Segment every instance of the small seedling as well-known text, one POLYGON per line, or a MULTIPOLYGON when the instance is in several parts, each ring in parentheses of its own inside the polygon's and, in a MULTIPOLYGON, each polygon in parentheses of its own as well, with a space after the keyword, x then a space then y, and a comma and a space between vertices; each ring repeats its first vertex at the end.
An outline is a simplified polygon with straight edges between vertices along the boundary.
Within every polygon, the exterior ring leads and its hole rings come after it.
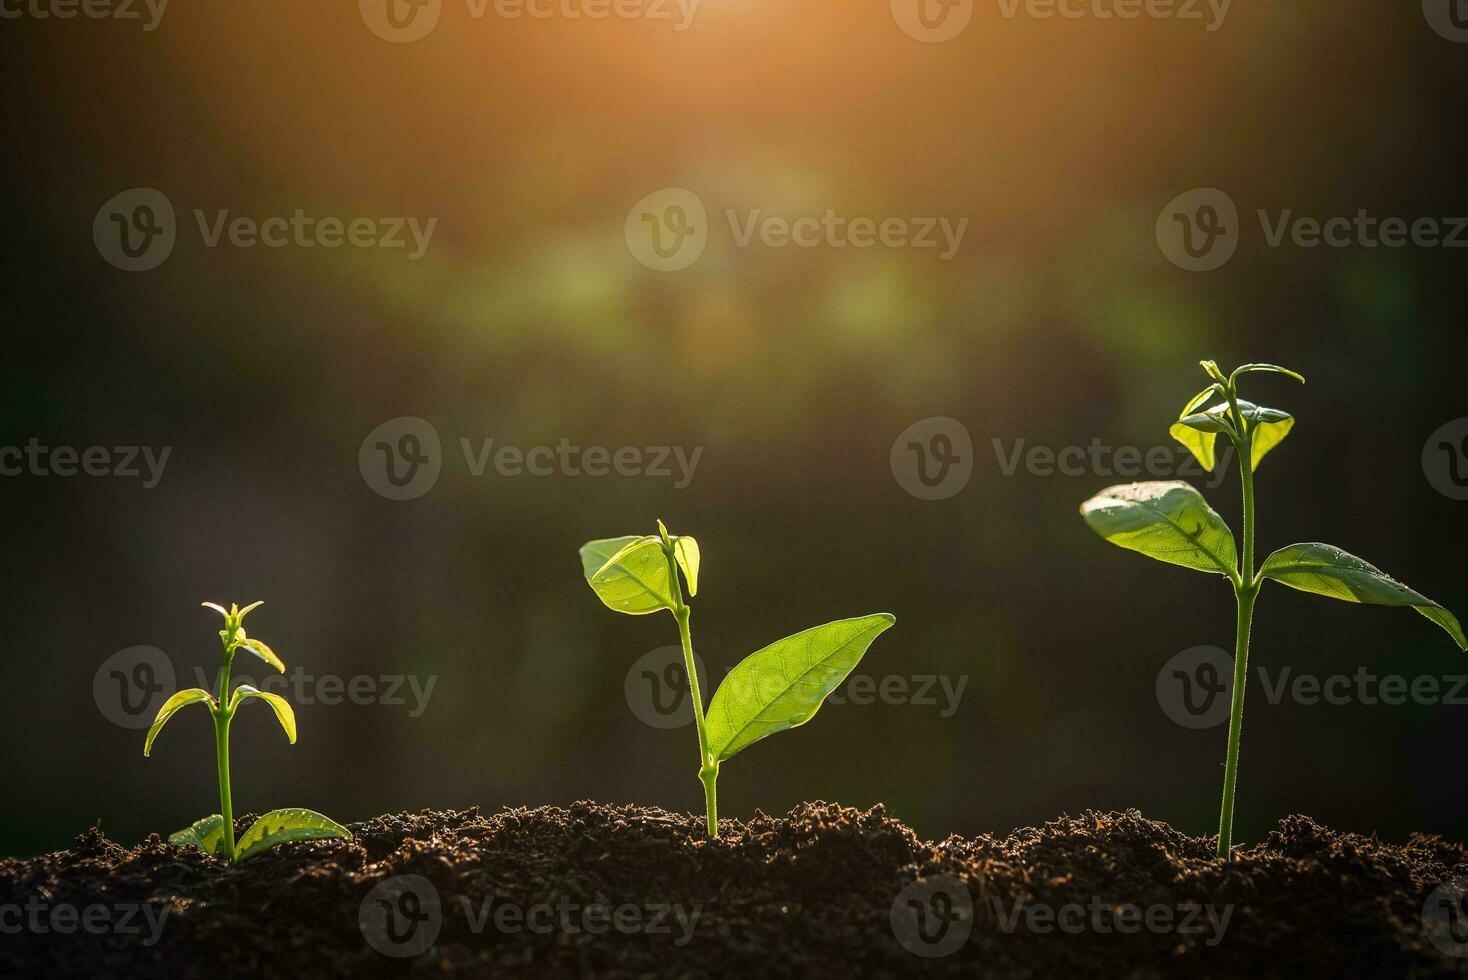
POLYGON ((1288 413, 1240 399, 1237 386, 1241 375, 1257 372, 1282 374, 1303 383, 1305 379, 1295 372, 1270 364, 1245 364, 1225 377, 1214 361, 1200 362, 1213 383, 1189 400, 1170 431, 1209 472, 1216 466, 1215 444, 1219 434, 1227 436, 1235 448, 1241 476, 1243 500, 1243 538, 1241 555, 1230 528, 1193 487, 1183 482, 1150 482, 1110 487, 1083 504, 1080 510, 1088 525, 1108 541, 1165 562, 1225 576, 1232 584, 1237 606, 1236 652, 1217 854, 1222 861, 1229 858, 1250 633, 1255 602, 1265 578, 1293 588, 1350 602, 1411 607, 1449 632, 1460 648, 1468 650, 1463 630, 1453 614, 1364 561, 1330 545, 1315 542, 1290 545, 1271 554, 1255 572, 1255 473, 1262 459, 1288 436, 1296 421, 1288 413))
POLYGON ((701 556, 697 541, 689 536, 671 536, 660 520, 657 535, 620 537, 589 542, 579 550, 585 578, 608 608, 630 615, 646 615, 667 609, 677 621, 700 751, 699 778, 705 790, 708 833, 715 838, 718 834, 716 784, 720 765, 750 745, 770 735, 806 724, 817 712, 824 700, 848 675, 877 636, 896 622, 893 616, 883 613, 824 624, 782 639, 746 657, 720 684, 705 715, 694 658, 690 630, 690 609, 683 599, 680 569, 690 597, 697 594, 701 556))
POLYGON ((177 692, 164 703, 147 733, 144 750, 145 757, 150 755, 153 742, 165 723, 182 707, 196 702, 207 703, 214 721, 221 813, 211 815, 168 837, 170 843, 183 846, 191 845, 232 862, 252 857, 282 842, 333 838, 352 839, 350 831, 325 816, 309 809, 293 808, 275 810, 261 816, 236 842, 232 808, 229 759, 229 730, 234 715, 244 701, 258 698, 269 704, 292 745, 296 740, 296 725, 293 709, 283 697, 242 684, 230 691, 230 671, 234 655, 243 648, 283 674, 285 666, 267 644, 247 635, 242 623, 245 616, 263 603, 258 601, 241 609, 233 603, 228 610, 212 602, 202 604, 224 616, 225 628, 218 631, 224 648, 216 695, 198 688, 177 692))

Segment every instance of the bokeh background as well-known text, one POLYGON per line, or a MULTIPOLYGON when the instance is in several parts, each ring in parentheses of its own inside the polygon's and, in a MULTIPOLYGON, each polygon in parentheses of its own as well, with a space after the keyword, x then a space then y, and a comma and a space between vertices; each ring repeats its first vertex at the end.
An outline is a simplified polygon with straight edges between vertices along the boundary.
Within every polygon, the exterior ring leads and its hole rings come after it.
MULTIPOLYGON (((1166 426, 1202 381, 1197 359, 1278 361, 1307 373, 1308 387, 1260 376, 1253 391, 1302 420, 1260 473, 1260 548, 1324 539, 1370 559, 1451 608, 1468 614, 1467 504, 1435 491, 1420 458, 1431 433, 1468 412, 1464 383, 1464 252, 1441 248, 1267 248, 1254 211, 1437 218, 1468 213, 1460 157, 1443 148, 1461 126, 1466 48, 1432 31, 1417 4, 1235 4, 1217 31, 1197 21, 1009 18, 986 3, 953 41, 921 44, 899 29, 886 0, 703 0, 690 30, 648 20, 480 20, 451 0, 431 35, 408 45, 379 39, 351 4, 250 3, 170 5, 155 31, 115 20, 8 20, 0 89, 5 125, 0 445, 172 447, 163 481, 23 476, 0 479, 5 561, 0 566, 0 854, 61 848, 94 822, 122 841, 176 829, 217 808, 211 734, 203 711, 180 713, 145 761, 141 733, 111 724, 93 699, 93 675, 114 652, 141 643, 167 651, 183 687, 215 663, 217 622, 199 601, 267 599, 249 625, 291 664, 317 675, 437 678, 426 712, 382 704, 297 705, 301 741, 290 748, 264 710, 239 717, 233 751, 237 811, 305 804, 347 821, 403 809, 612 801, 700 809, 693 731, 654 731, 628 710, 623 679, 638 656, 677 639, 671 617, 617 617, 588 592, 575 553, 584 539, 650 530, 656 517, 702 540, 706 566, 693 620, 699 653, 717 674, 768 641, 830 619, 887 609, 899 618, 863 661, 866 674, 968 678, 956 713, 916 704, 831 705, 810 726, 753 747, 723 770, 721 813, 780 812, 808 798, 887 807, 927 837, 1000 832, 1084 809, 1134 808, 1200 836, 1215 830, 1226 731, 1181 729, 1159 709, 1153 682, 1168 657, 1197 644, 1231 645, 1234 611, 1224 583, 1105 546, 1078 519, 1077 504, 1115 479, 1002 472, 992 445, 1168 446, 1166 426), (439 218, 429 251, 415 263, 398 250, 204 247, 193 209, 236 214, 439 218), (961 251, 736 248, 727 208, 771 214, 970 218, 961 251), (695 479, 471 476, 458 439, 532 445, 703 447, 695 479), (632 258, 622 228, 635 201, 670 185, 699 193, 715 227, 705 255, 684 272, 654 273, 632 258), (1165 203, 1196 186, 1226 189, 1244 217, 1238 254, 1216 272, 1186 273, 1162 255, 1153 228, 1165 203), (103 261, 90 232, 102 202, 133 186, 163 190, 179 213, 177 248, 157 270, 127 274, 103 261), (444 440, 443 474, 430 494, 400 503, 375 494, 357 467, 367 433, 398 415, 429 419, 444 440), (931 415, 960 419, 975 442, 972 481, 948 500, 917 500, 894 479, 888 452, 901 431, 931 415)), ((1468 706, 1270 705, 1251 678, 1235 839, 1256 842, 1286 813, 1400 841, 1416 829, 1462 838, 1468 827, 1468 706)), ((1270 589, 1257 617, 1253 663, 1304 673, 1468 674, 1448 637, 1420 616, 1270 589)), ((1237 525, 1233 478, 1208 496, 1237 525)))

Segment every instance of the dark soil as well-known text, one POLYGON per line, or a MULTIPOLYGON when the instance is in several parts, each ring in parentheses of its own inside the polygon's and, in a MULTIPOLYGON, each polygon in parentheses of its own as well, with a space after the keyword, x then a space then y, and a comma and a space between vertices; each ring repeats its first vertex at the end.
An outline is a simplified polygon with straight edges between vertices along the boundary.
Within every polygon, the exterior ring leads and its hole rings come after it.
POLYGON ((1131 812, 1082 814, 1007 836, 925 842, 878 807, 865 813, 817 802, 778 817, 723 821, 717 841, 707 840, 700 817, 637 807, 586 804, 481 815, 477 810, 396 815, 351 825, 356 841, 287 844, 235 868, 153 837, 129 850, 94 828, 78 837, 76 849, 34 859, 0 861, 0 977, 237 977, 450 974, 478 977, 832 977, 949 974, 1011 977, 1459 976, 1467 973, 1468 934, 1425 934, 1423 909, 1437 885, 1468 875, 1468 851, 1436 837, 1415 836, 1403 847, 1329 830, 1295 816, 1228 866, 1212 861, 1212 844, 1131 812))

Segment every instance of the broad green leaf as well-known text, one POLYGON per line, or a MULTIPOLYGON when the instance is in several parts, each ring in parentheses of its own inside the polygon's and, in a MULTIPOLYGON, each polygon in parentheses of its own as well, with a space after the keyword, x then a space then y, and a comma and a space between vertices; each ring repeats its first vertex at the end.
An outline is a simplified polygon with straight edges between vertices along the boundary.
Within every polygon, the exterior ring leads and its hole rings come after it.
MULTIPOLYGON (((674 607, 668 564, 659 538, 654 536, 633 539, 588 576, 589 584, 606 605, 613 610, 632 615, 644 615, 674 607)), ((605 542, 593 542, 583 548, 583 567, 588 562, 587 549, 605 542)))
POLYGON ((272 693, 263 692, 249 685, 240 684, 233 692, 230 702, 230 711, 234 712, 245 699, 258 698, 266 701, 273 710, 290 743, 295 744, 297 735, 296 723, 292 707, 283 697, 272 693))
POLYGON ((180 846, 194 846, 211 855, 217 855, 223 847, 225 834, 223 817, 217 813, 195 822, 189 827, 174 833, 168 837, 168 843, 180 846))
POLYGON ((1396 606, 1410 606, 1449 632, 1461 649, 1468 650, 1468 641, 1457 618, 1443 607, 1402 584, 1368 563, 1332 545, 1313 542, 1290 545, 1277 551, 1267 559, 1261 569, 1261 575, 1296 589, 1352 602, 1396 606))
POLYGON ((285 665, 269 646, 257 639, 244 636, 242 629, 240 632, 241 638, 235 647, 247 650, 278 671, 284 673, 285 665))
POLYGON ((146 736, 144 753, 146 757, 150 755, 152 744, 162 728, 175 713, 183 707, 196 702, 207 702, 212 708, 215 699, 209 692, 195 688, 177 692, 161 706, 146 736))
POLYGON ((1295 424, 1294 417, 1279 412, 1284 418, 1269 420, 1262 418, 1253 424, 1251 432, 1251 465, 1256 471, 1264 457, 1288 436, 1295 424))
POLYGON ((883 613, 821 625, 775 642, 744 659, 727 676, 712 699, 706 719, 710 748, 717 762, 723 762, 751 744, 770 735, 805 724, 815 715, 826 697, 844 680, 877 636, 896 622, 893 616, 883 613))
POLYGON ((687 582, 689 596, 696 596, 697 592, 701 557, 698 543, 693 537, 685 536, 673 538, 674 556, 687 582))
POLYGON ((352 840, 352 834, 344 827, 318 812, 301 808, 289 808, 272 811, 263 815, 240 838, 237 848, 237 860, 242 861, 281 843, 295 841, 337 838, 352 840))
POLYGON ((1231 373, 1230 382, 1243 373, 1259 372, 1276 373, 1288 376, 1302 383, 1306 383, 1304 376, 1296 372, 1277 365, 1262 363, 1250 363, 1238 367, 1231 373))
POLYGON ((584 576, 588 582, 611 558, 631 543, 642 540, 657 540, 649 536, 631 535, 620 537, 596 540, 587 543, 581 547, 580 552, 584 576))
POLYGON ((1171 436, 1187 448, 1205 470, 1211 472, 1216 464, 1216 443, 1217 433, 1200 431, 1178 421, 1168 429, 1171 436))
POLYGON ((1088 525, 1104 538, 1121 547, 1136 551, 1159 560, 1203 571, 1233 576, 1237 575, 1237 552, 1232 532, 1224 521, 1192 486, 1181 481, 1128 484, 1110 487, 1084 503, 1081 512, 1088 525))

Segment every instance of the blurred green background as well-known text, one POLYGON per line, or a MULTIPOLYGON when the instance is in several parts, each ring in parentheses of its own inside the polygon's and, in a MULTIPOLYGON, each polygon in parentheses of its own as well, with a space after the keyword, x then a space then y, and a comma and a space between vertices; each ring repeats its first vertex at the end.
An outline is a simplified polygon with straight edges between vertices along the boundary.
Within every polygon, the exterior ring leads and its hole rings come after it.
MULTIPOLYGON (((723 770, 721 814, 739 818, 817 798, 888 809, 927 837, 1003 831, 1081 810, 1134 807, 1196 835, 1215 831, 1226 732, 1174 726, 1153 691, 1158 669, 1180 649, 1232 643, 1233 607, 1224 583, 1109 548, 1083 526, 1076 506, 1115 478, 1003 472, 993 446, 1168 446, 1167 425, 1203 380, 1197 359, 1279 361, 1310 376, 1307 388, 1260 376, 1251 390, 1301 421, 1260 473, 1260 548, 1323 539, 1363 556, 1466 615, 1465 503, 1436 492, 1423 472, 1422 447, 1436 428, 1464 414, 1464 252, 1443 248, 1268 248, 1254 211, 1440 218, 1468 213, 1460 157, 1443 147, 1461 126, 1464 47, 1435 34, 1416 5, 1236 4, 1218 30, 1180 20, 1036 19, 980 3, 962 36, 926 45, 900 31, 885 0, 704 0, 690 30, 641 19, 476 20, 456 1, 420 42, 384 42, 349 5, 251 4, 170 6, 155 31, 113 20, 11 20, 1 91, 9 151, 4 224, 0 445, 173 447, 162 481, 23 476, 0 479, 6 559, 0 569, 1 855, 60 849, 94 821, 121 841, 176 829, 217 808, 210 729, 202 712, 179 714, 144 761, 141 733, 111 724, 93 699, 93 675, 114 652, 142 643, 167 651, 183 687, 215 664, 217 623, 200 600, 267 600, 248 625, 290 664, 316 675, 437 678, 426 712, 385 704, 297 705, 301 741, 290 748, 264 710, 234 726, 236 812, 302 804, 350 821, 402 809, 608 801, 700 809, 694 733, 650 729, 628 707, 622 684, 639 655, 677 641, 671 617, 627 618, 606 611, 583 583, 575 551, 588 538, 648 531, 659 516, 705 550, 694 641, 715 676, 764 643, 819 622, 885 609, 899 618, 863 661, 864 674, 968 678, 956 712, 911 703, 830 706, 809 726, 751 748, 723 770), (430 249, 415 263, 400 250, 204 247, 192 212, 287 216, 298 207, 315 216, 438 218, 430 249), (968 217, 962 250, 736 247, 723 214, 968 217), (703 447, 694 480, 470 475, 458 439, 530 445, 703 447), (686 271, 659 274, 633 260, 622 227, 636 201, 670 185, 694 190, 708 206, 713 232, 705 255, 686 271), (1239 252, 1218 271, 1190 274, 1167 261, 1153 231, 1165 203, 1196 186, 1225 189, 1243 217, 1239 252), (90 234, 102 202, 131 187, 159 188, 178 211, 178 246, 157 270, 128 274, 104 262, 90 234), (428 419, 444 440, 443 473, 431 493, 402 503, 375 494, 357 467, 363 439, 399 415, 428 419), (933 415, 961 420, 975 443, 972 481, 947 500, 917 500, 894 479, 888 452, 903 429, 933 415)), ((1254 676, 1246 715, 1235 840, 1253 843, 1290 812, 1399 841, 1414 829, 1463 837, 1468 790, 1459 776, 1468 707, 1269 704, 1254 676)), ((1468 662, 1420 616, 1270 589, 1256 619, 1254 663, 1313 674, 1463 675, 1468 662)), ((1233 477, 1207 495, 1237 525, 1233 477)))

